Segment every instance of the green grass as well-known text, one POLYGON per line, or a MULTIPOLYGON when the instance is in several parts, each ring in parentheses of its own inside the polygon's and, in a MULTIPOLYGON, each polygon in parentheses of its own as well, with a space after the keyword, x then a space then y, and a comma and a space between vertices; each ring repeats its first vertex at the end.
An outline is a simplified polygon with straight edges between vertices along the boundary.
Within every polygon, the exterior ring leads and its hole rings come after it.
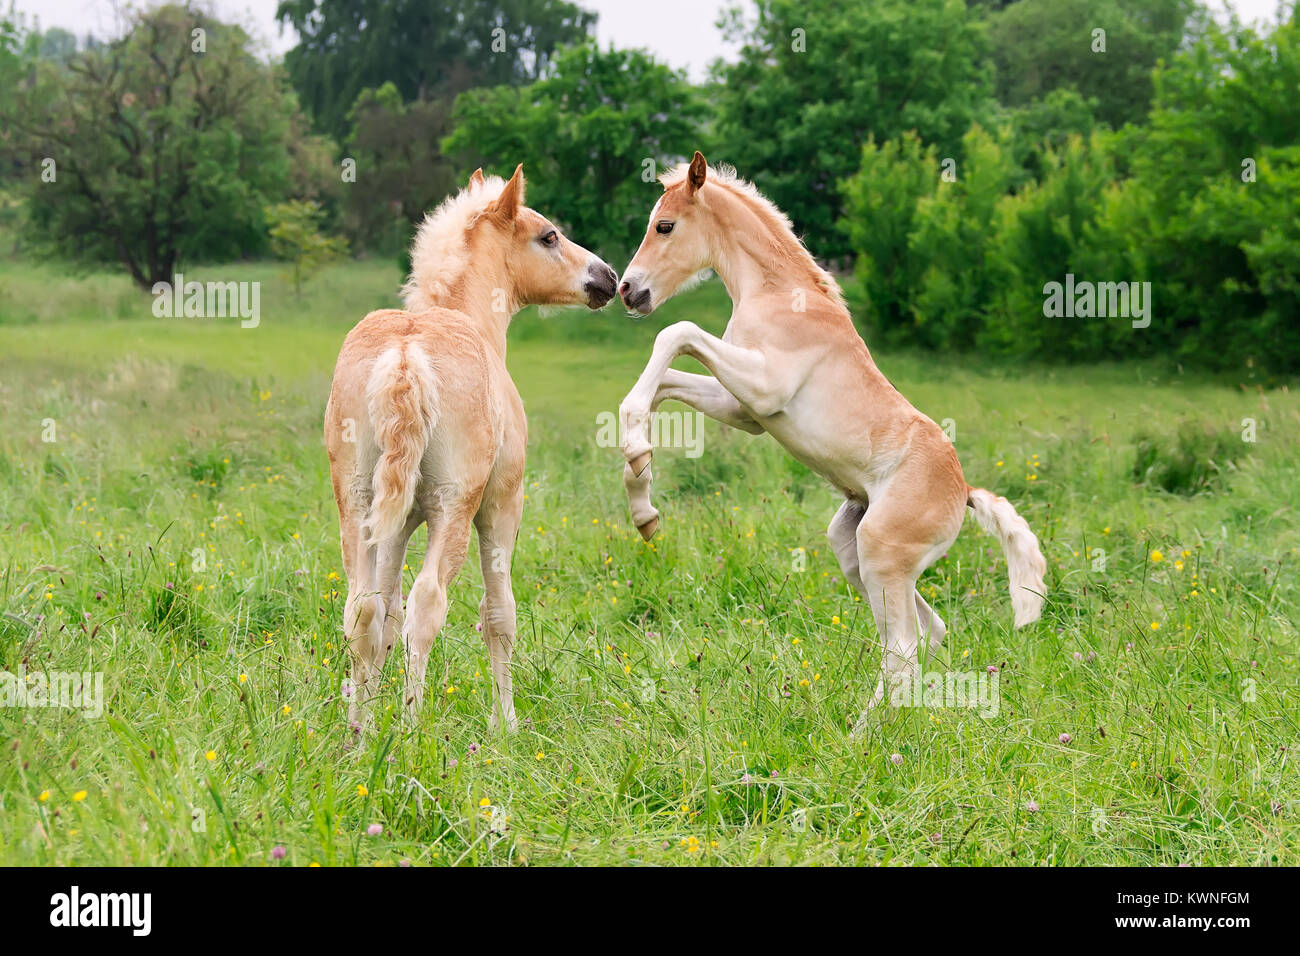
POLYGON ((951 630, 927 670, 999 668, 1001 705, 996 718, 956 708, 908 709, 855 740, 845 733, 872 691, 880 659, 874 628, 825 547, 823 531, 837 504, 829 490, 770 441, 706 425, 702 458, 664 449, 655 460, 662 535, 644 546, 627 517, 618 451, 596 446, 596 414, 617 409, 662 325, 685 317, 719 331, 729 309, 713 282, 637 324, 613 310, 517 318, 509 357, 531 418, 528 498, 514 574, 520 621, 514 680, 522 730, 508 739, 487 732, 491 677, 476 623, 479 573, 471 560, 455 585, 419 728, 396 721, 400 659, 389 659, 377 733, 351 751, 343 701, 342 570, 320 426, 333 361, 346 330, 370 308, 395 304, 396 273, 387 263, 338 266, 294 296, 272 266, 223 268, 222 277, 263 280, 261 326, 246 330, 229 320, 154 320, 146 297, 115 276, 68 277, 54 267, 4 263, 0 277, 0 670, 103 672, 107 712, 95 720, 67 710, 0 708, 0 864, 271 864, 273 847, 286 847, 285 864, 618 863, 1297 864, 1296 575, 1300 402, 1287 390, 1247 390, 1141 365, 1025 370, 972 365, 966 358, 877 354, 885 373, 930 417, 952 420, 967 480, 1009 496, 1039 534, 1049 561, 1050 601, 1040 624, 1013 631, 1004 560, 994 540, 970 526, 920 585, 951 630), (1241 442, 1242 418, 1256 419, 1258 442, 1241 442))

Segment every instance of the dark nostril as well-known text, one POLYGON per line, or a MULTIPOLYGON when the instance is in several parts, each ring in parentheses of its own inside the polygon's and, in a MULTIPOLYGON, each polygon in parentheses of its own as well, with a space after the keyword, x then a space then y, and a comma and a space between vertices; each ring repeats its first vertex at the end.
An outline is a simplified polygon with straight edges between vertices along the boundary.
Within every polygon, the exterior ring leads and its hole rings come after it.
POLYGON ((619 287, 620 295, 626 295, 630 289, 630 283, 624 280, 619 287))

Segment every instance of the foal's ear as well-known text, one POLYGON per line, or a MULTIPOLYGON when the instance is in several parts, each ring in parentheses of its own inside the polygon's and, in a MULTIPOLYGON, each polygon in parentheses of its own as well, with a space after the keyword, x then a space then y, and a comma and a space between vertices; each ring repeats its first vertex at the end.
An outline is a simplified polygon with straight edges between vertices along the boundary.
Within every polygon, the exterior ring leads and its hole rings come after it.
POLYGON ((707 173, 707 164, 704 156, 697 150, 694 155, 689 167, 686 180, 688 195, 692 196, 705 184, 707 173))
POLYGON ((514 219, 520 206, 524 204, 525 184, 522 169, 522 164, 519 164, 500 195, 488 208, 488 213, 503 221, 508 222, 514 219))
POLYGON ((470 176, 467 189, 483 185, 485 181, 482 169, 480 167, 473 172, 470 176))

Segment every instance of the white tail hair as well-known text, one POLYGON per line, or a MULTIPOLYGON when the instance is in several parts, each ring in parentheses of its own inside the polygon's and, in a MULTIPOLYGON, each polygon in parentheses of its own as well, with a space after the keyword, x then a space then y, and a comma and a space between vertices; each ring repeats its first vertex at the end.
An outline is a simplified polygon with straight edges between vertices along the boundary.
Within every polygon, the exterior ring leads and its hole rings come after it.
POLYGON ((1044 578, 1046 563, 1037 538, 1026 522, 1006 499, 981 488, 970 488, 968 492, 968 504, 972 509, 977 522, 984 530, 995 535, 1001 540, 1008 563, 1011 595, 1016 627, 1022 627, 1035 621, 1040 617, 1046 589, 1044 578))
POLYGON ((376 361, 367 384, 367 405, 379 450, 372 483, 373 497, 365 528, 369 545, 374 545, 395 536, 400 532, 413 505, 421 463, 439 414, 437 385, 433 367, 427 355, 416 345, 398 345, 384 351, 376 361))

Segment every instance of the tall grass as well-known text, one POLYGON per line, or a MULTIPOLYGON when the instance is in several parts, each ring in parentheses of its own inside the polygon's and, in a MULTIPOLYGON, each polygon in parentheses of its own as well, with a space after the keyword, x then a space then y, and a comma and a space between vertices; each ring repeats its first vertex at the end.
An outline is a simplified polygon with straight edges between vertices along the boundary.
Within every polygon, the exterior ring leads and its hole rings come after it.
MULTIPOLYGON (((491 672, 477 631, 478 569, 468 561, 429 670, 430 693, 418 728, 397 721, 401 659, 390 658, 376 733, 351 750, 343 700, 342 569, 320 425, 332 362, 345 330, 369 308, 394 303, 395 272, 385 264, 348 264, 323 275, 296 299, 270 266, 239 267, 264 284, 262 325, 152 318, 146 297, 103 277, 76 279, 4 265, 0 286, 0 670, 103 672, 107 711, 97 720, 63 709, 0 708, 0 864, 272 864, 276 846, 287 864, 617 863, 1296 864, 1296 581, 1298 401, 1288 391, 1248 392, 1135 364, 1020 373, 927 356, 876 354, 886 374, 933 419, 951 418, 968 481, 1010 496, 1040 536, 1049 559, 1050 598, 1042 623, 1014 631, 1000 547, 971 526, 919 585, 950 629, 926 671, 999 672, 998 715, 951 707, 909 708, 855 740, 845 733, 872 691, 880 659, 873 625, 824 545, 823 530, 837 503, 828 489, 771 442, 706 424, 702 458, 666 448, 655 459, 662 534, 645 546, 627 520, 618 451, 596 445, 597 413, 617 409, 662 325, 685 317, 720 331, 728 304, 713 282, 638 323, 612 311, 519 317, 509 357, 531 418, 528 498, 514 575, 521 623, 514 675, 522 730, 508 739, 487 732, 491 672), (1179 437, 1181 427, 1220 436, 1214 448, 1179 437), (1257 420, 1257 442, 1240 441, 1242 418, 1257 420), (1213 481, 1193 476, 1213 456, 1213 481)), ((407 585, 423 554, 419 533, 408 556, 407 585)))

